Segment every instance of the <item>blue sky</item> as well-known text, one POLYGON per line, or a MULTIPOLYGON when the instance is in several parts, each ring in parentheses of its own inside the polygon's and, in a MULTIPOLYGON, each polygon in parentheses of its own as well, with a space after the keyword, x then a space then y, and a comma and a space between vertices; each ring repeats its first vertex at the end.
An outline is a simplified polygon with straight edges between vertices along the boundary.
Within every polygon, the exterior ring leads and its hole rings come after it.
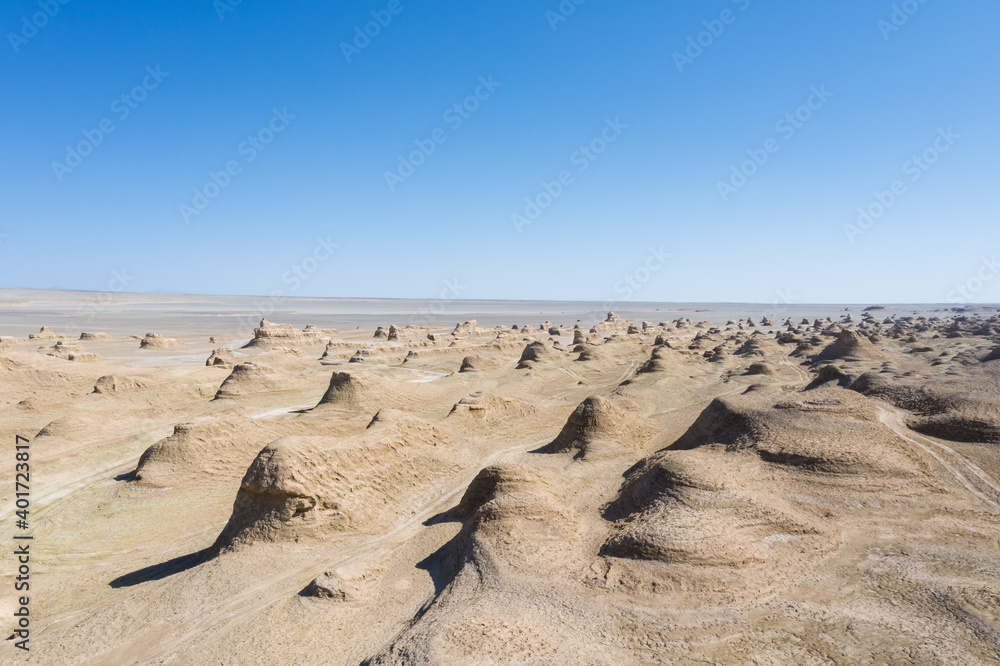
POLYGON ((11 0, 0 11, 0 133, 0 286, 102 290, 124 269, 128 291, 433 298, 457 282, 461 297, 668 301, 917 302, 1000 302, 997 165, 1000 109, 1000 6, 990 0, 889 2, 850 0, 786 3, 722 0, 694 3, 574 1, 433 3, 420 0, 262 2, 258 0, 144 2, 11 0), (859 208, 873 214, 859 227, 859 208))

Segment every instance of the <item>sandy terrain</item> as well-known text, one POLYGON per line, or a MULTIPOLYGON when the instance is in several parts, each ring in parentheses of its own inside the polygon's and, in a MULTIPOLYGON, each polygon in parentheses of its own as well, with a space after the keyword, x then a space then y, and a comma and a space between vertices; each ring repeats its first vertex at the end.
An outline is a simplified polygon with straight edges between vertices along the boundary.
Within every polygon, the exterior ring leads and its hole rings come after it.
MULTIPOLYGON (((14 435, 31 439, 31 650, 27 656, 7 643, 0 663, 73 664, 987 664, 1000 662, 1000 322, 997 308, 795 306, 630 304, 596 314, 603 304, 285 300, 262 320, 252 298, 0 291, 0 425, 5 541, 14 535, 14 435)), ((15 558, 4 548, 0 585, 5 638, 13 632, 15 558)))

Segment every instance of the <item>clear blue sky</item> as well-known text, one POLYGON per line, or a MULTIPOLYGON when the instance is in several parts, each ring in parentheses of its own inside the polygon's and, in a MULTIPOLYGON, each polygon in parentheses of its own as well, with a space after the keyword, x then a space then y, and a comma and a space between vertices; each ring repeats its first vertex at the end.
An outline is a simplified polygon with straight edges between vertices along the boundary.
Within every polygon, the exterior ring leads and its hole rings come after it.
POLYGON ((1000 6, 991 0, 909 2, 910 15, 894 14, 893 1, 855 0, 769 3, 755 0, 687 2, 587 0, 563 17, 558 0, 523 2, 334 1, 192 0, 116 2, 108 0, 7 0, 0 11, 0 133, 0 286, 106 290, 116 271, 126 270, 128 290, 168 292, 436 298, 457 278, 461 297, 654 301, 944 302, 965 284, 969 301, 1000 302, 1000 273, 982 263, 1000 253, 998 165, 1000 150, 1000 6), (565 170, 562 191, 531 224, 516 228, 511 216, 525 210, 565 170), (195 216, 181 211, 231 161, 238 171, 195 216), (890 191, 896 180, 899 196, 860 234, 845 232, 862 207, 878 212, 876 192, 890 191), (748 150, 768 158, 745 183, 722 196, 719 183, 750 157, 748 150), (445 140, 411 174, 398 161, 435 137, 445 140), (101 142, 77 163, 67 150, 102 134, 101 142), (777 121, 796 112, 807 119, 791 129, 777 121), (387 25, 369 25, 369 43, 355 36, 374 16, 387 25), (929 148, 934 165, 906 164, 929 148), (317 237, 339 245, 330 259, 318 244, 317 237), (593 141, 601 155, 576 152, 593 141), (465 118, 447 110, 466 102, 465 118))

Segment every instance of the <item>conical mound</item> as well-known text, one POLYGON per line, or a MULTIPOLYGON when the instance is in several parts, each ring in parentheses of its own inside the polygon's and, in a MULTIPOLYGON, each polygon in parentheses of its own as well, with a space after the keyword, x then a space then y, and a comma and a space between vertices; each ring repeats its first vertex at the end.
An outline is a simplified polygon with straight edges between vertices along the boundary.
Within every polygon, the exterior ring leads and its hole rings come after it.
POLYGON ((554 352, 541 341, 535 341, 527 345, 520 358, 517 367, 519 369, 532 367, 535 363, 548 361, 554 359, 554 352))
POLYGON ((572 413, 557 437, 544 449, 548 452, 558 452, 574 449, 578 451, 577 457, 582 458, 599 451, 618 449, 624 447, 631 449, 642 445, 651 433, 651 429, 646 422, 610 399, 600 396, 591 396, 584 400, 572 413))
POLYGON ((860 361, 871 360, 884 360, 884 356, 871 342, 854 331, 845 329, 838 334, 837 340, 826 347, 817 355, 815 360, 820 361, 845 360, 856 360, 860 361))
POLYGON ((338 371, 333 373, 327 390, 317 406, 330 405, 347 408, 371 408, 373 404, 384 400, 392 394, 392 387, 388 381, 370 373, 353 371, 349 372, 338 371))
POLYGON ((225 379, 215 395, 215 400, 237 398, 250 395, 288 389, 288 383, 284 373, 267 366, 252 362, 247 362, 234 366, 229 376, 225 379))

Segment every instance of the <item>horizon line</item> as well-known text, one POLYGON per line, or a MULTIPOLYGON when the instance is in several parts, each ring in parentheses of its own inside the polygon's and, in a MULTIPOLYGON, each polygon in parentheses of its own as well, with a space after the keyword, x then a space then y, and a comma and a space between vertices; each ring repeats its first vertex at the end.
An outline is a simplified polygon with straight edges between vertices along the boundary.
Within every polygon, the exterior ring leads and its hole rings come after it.
MULTIPOLYGON (((300 296, 284 295, 280 297, 284 301, 292 300, 395 301, 430 301, 445 300, 449 302, 547 303, 608 303, 606 299, 587 300, 575 299, 461 298, 439 298, 344 296, 300 296)), ((265 294, 230 294, 179 292, 89 290, 83 289, 21 287, 0 287, 0 293, 18 291, 47 292, 66 292, 78 294, 128 294, 132 295, 231 298, 272 298, 265 294)), ((1000 303, 981 302, 955 303, 933 302, 885 302, 817 301, 819 302, 783 303, 783 307, 797 307, 842 305, 847 306, 917 307, 940 306, 949 308, 980 307, 1000 307, 1000 303)), ((744 301, 622 301, 610 303, 620 309, 626 306, 647 305, 772 305, 764 302, 744 301)))

